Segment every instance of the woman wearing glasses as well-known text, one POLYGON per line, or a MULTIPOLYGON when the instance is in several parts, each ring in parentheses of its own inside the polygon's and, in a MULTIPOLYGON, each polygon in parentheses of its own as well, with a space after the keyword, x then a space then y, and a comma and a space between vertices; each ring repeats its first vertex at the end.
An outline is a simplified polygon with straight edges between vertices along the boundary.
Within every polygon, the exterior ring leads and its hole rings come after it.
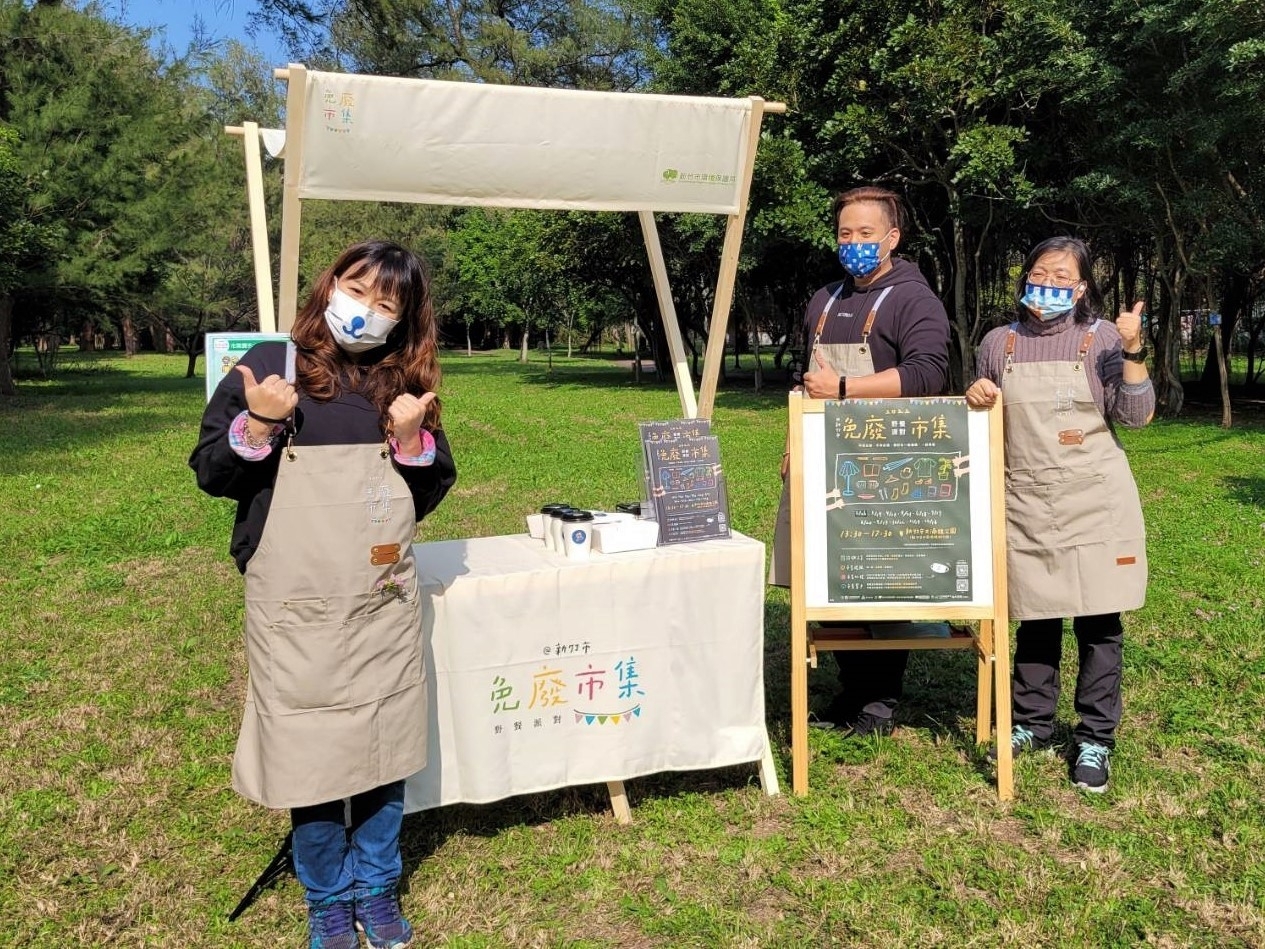
POLYGON ((986 334, 977 357, 980 378, 965 391, 971 407, 988 408, 1002 395, 1004 408, 1009 613, 1018 623, 1014 664, 1012 749, 1015 754, 1049 748, 1053 738, 1064 617, 1072 617, 1080 657, 1074 706, 1080 719, 1073 732, 1072 783, 1088 792, 1106 791, 1110 771, 1109 760, 1121 716, 1122 612, 1144 604, 1147 575, 1145 532, 1136 484, 1113 426, 1141 427, 1149 422, 1156 404, 1141 336, 1142 301, 1120 314, 1114 323, 1102 319, 1102 298, 1093 276, 1088 248, 1081 240, 1060 236, 1040 242, 1027 257, 1017 283, 1015 320, 986 334))

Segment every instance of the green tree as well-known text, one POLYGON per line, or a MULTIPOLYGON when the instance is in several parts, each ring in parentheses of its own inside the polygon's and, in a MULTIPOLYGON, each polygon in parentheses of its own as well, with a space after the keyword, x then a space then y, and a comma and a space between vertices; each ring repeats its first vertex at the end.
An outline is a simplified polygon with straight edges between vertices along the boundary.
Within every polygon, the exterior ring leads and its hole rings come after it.
POLYGON ((136 296, 152 292, 161 282, 161 262, 183 236, 169 211, 185 189, 180 177, 190 158, 189 144, 200 115, 188 105, 189 64, 178 61, 163 67, 147 49, 145 36, 104 20, 94 6, 79 10, 48 2, 29 7, 18 0, 0 0, 0 75, 4 76, 0 113, 21 135, 15 158, 31 183, 22 213, 51 236, 42 268, 26 270, 12 291, 24 299, 23 312, 33 312, 63 328, 78 318, 94 319, 103 314, 118 320, 128 350, 136 345, 137 328, 132 315, 136 296))
POLYGON ((29 220, 25 213, 26 201, 30 186, 17 158, 18 134, 13 128, 0 123, 0 395, 13 396, 15 390, 10 360, 12 349, 13 290, 22 283, 25 274, 35 266, 46 251, 51 237, 46 228, 29 220))

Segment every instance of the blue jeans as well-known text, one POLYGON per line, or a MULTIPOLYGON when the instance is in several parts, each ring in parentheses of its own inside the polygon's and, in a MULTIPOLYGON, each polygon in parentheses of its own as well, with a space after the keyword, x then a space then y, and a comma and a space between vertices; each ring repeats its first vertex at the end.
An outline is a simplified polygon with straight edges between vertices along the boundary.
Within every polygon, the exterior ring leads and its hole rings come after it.
POLYGON ((305 888, 308 903, 346 900, 375 894, 395 887, 402 873, 402 862, 399 843, 403 812, 404 784, 402 780, 353 796, 350 800, 351 825, 346 827, 342 800, 292 809, 293 854, 296 876, 305 888))

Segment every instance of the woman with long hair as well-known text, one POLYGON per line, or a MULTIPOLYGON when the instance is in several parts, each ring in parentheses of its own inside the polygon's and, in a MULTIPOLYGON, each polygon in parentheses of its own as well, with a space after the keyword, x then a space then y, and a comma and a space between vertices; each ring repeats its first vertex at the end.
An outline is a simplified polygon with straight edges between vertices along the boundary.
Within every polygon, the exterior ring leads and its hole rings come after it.
POLYGON ((414 253, 389 241, 369 241, 349 247, 317 280, 292 329, 293 371, 289 371, 286 343, 256 344, 221 382, 205 410, 199 441, 189 460, 202 490, 238 501, 230 551, 245 577, 248 691, 232 769, 234 789, 254 802, 291 811, 294 867, 306 894, 311 949, 355 949, 360 927, 373 948, 404 946, 413 934, 397 903, 404 779, 425 766, 427 702, 417 584, 411 547, 416 524, 439 503, 456 480, 455 466, 440 420, 437 332, 424 265, 414 253))

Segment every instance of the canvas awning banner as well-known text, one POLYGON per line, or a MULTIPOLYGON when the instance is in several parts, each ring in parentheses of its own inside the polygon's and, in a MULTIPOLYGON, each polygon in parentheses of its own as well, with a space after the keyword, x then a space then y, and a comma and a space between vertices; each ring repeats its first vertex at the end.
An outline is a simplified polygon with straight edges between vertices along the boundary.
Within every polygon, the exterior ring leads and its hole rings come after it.
POLYGON ((750 100, 562 90, 308 71, 299 186, 300 198, 356 200, 579 210, 685 212, 734 214, 738 212, 747 128, 751 118, 750 100))

